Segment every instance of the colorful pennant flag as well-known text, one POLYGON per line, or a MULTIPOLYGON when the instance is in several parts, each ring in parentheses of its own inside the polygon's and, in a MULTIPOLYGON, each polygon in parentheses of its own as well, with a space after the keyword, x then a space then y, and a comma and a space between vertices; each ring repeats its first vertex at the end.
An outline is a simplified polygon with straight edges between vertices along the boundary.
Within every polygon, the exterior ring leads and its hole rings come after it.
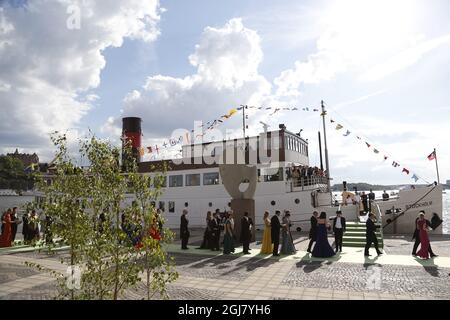
POLYGON ((388 156, 384 156, 384 160, 385 162, 388 158, 388 156))
POLYGON ((394 166, 395 168, 400 166, 400 164, 394 161, 392 164, 393 168, 394 166))
POLYGON ((343 136, 349 136, 351 132, 348 130, 347 131, 343 136))
POLYGON ((365 142, 368 148, 370 148, 372 146, 367 142, 365 142))
POLYGON ((415 174, 413 174, 412 179, 416 180, 415 181, 416 183, 419 179, 419 177, 415 174))
POLYGON ((343 128, 343 126, 339 124, 337 124, 336 129, 337 130, 339 130, 343 128))
POLYGON ((330 119, 330 122, 332 123, 336 122, 332 119, 330 119))
POLYGON ((380 152, 376 149, 374 149, 374 153, 377 154, 380 152))
POLYGON ((408 169, 404 168, 403 167, 402 173, 405 172, 408 176, 410 172, 408 169))

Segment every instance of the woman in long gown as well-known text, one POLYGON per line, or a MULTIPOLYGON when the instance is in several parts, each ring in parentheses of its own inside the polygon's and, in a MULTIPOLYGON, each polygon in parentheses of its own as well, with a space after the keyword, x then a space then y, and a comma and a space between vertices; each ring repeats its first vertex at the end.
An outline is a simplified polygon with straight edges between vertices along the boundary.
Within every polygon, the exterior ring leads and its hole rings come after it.
POLYGON ((328 241, 327 230, 327 221, 325 212, 321 212, 318 220, 317 231, 317 237, 316 244, 312 252, 312 256, 315 257, 324 258, 331 257, 335 255, 335 253, 333 249, 330 245, 328 241))
POLYGON ((297 252, 293 243, 293 239, 290 230, 291 223, 290 222, 290 213, 291 212, 287 211, 284 216, 282 220, 282 239, 281 254, 293 254, 297 252))
POLYGON ((232 213, 230 212, 225 222, 224 239, 224 244, 223 253, 225 254, 229 254, 235 251, 234 246, 234 225, 232 215, 232 213))
POLYGON ((263 220, 264 220, 265 227, 263 235, 263 238, 262 245, 260 253, 263 254, 272 254, 273 252, 273 246, 271 236, 271 222, 269 216, 269 212, 265 211, 263 220))
POLYGON ((11 223, 11 217, 10 210, 9 210, 3 215, 1 223, 3 227, 3 231, 0 237, 0 247, 11 247, 12 232, 11 223))
POLYGON ((428 230, 424 214, 421 213, 419 216, 419 220, 417 222, 417 227, 419 231, 420 243, 420 249, 417 253, 417 257, 418 256, 423 259, 428 259, 430 258, 429 253, 429 249, 430 243, 429 241, 428 230))
POLYGON ((207 212, 206 223, 206 227, 204 233, 203 241, 199 249, 206 249, 210 248, 211 244, 210 245, 211 239, 211 233, 210 226, 210 222, 212 218, 212 214, 211 211, 209 211, 207 212))

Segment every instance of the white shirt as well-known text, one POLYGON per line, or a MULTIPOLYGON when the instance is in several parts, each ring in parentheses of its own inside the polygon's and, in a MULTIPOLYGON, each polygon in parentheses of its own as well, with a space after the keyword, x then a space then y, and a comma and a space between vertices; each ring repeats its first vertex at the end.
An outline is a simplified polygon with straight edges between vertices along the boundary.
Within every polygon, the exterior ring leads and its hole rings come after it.
POLYGON ((341 217, 337 217, 336 220, 335 228, 341 229, 342 228, 341 217))

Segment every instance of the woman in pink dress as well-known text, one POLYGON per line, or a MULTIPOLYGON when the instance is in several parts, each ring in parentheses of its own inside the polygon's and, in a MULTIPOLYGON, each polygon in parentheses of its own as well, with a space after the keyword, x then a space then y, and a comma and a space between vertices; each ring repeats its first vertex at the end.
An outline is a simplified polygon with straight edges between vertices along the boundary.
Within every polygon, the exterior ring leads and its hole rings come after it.
POLYGON ((419 231, 420 243, 420 249, 416 255, 423 259, 428 259, 430 258, 429 253, 429 248, 430 244, 428 234, 428 229, 425 218, 423 213, 421 213, 417 222, 417 227, 419 231))
POLYGON ((0 247, 11 247, 12 232, 11 223, 11 211, 9 210, 3 215, 2 222, 1 220, 3 227, 3 231, 0 237, 0 247))

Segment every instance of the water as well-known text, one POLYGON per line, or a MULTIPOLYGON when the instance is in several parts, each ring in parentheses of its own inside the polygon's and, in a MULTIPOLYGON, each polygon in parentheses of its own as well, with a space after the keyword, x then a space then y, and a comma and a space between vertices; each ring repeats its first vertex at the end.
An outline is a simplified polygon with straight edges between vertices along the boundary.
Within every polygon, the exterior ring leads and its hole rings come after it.
MULTIPOLYGON (((443 233, 446 234, 450 234, 450 189, 447 189, 443 195, 443 233)), ((375 195, 376 195, 376 199, 380 199, 382 197, 383 191, 374 191, 375 195)), ((333 192, 337 200, 341 201, 341 193, 339 192, 333 192)), ((392 192, 398 192, 398 190, 387 190, 388 195, 392 192)), ((368 193, 367 190, 366 193, 368 193)))

